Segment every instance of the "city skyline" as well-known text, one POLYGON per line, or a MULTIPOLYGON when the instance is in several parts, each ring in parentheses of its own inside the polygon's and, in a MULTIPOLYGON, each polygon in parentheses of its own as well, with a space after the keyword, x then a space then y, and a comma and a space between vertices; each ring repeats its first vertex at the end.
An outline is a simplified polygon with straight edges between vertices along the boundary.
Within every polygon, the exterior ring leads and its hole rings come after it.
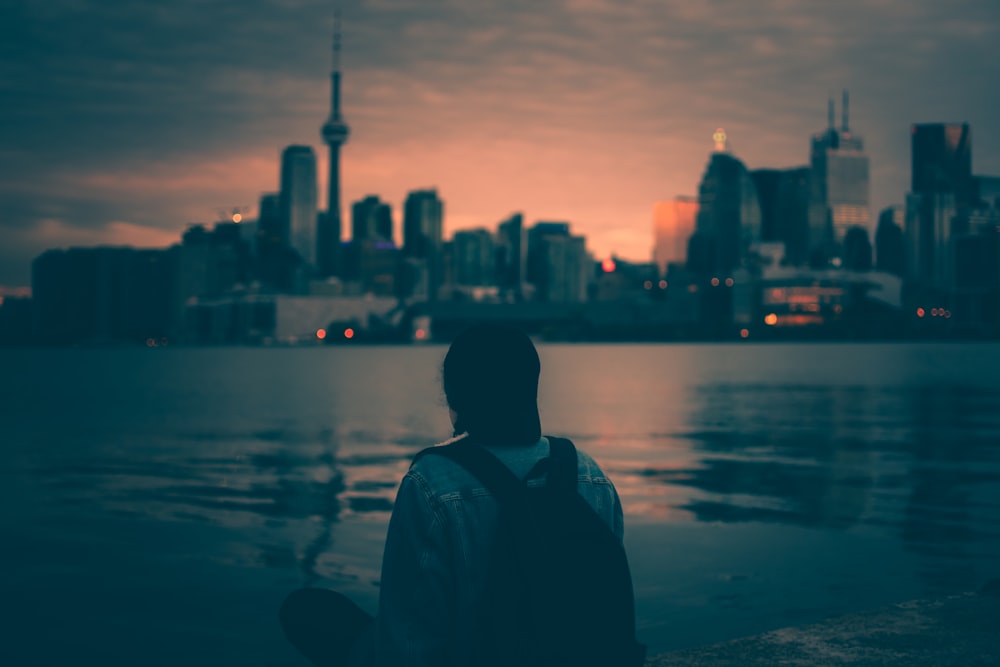
MULTIPOLYGON (((902 204, 909 186, 909 127, 918 122, 969 122, 977 138, 972 170, 981 174, 1000 173, 1000 128, 989 116, 1000 95, 980 83, 1000 56, 997 11, 989 2, 965 1, 943 9, 927 3, 825 6, 809 2, 793 7, 776 0, 763 10, 724 5, 702 8, 636 2, 617 7, 593 0, 530 10, 522 3, 478 3, 475 12, 449 2, 409 3, 344 3, 343 107, 353 131, 342 155, 342 208, 372 193, 393 204, 397 241, 404 193, 433 186, 447 203, 445 237, 461 229, 491 227, 514 211, 524 211, 526 221, 568 219, 595 253, 651 262, 654 203, 694 193, 711 154, 711 135, 718 124, 727 128, 734 154, 751 169, 796 167, 809 163, 809 138, 823 127, 825 100, 845 87, 852 91, 851 126, 864 135, 871 162, 871 216, 889 204, 902 204)), ((161 17, 153 9, 55 2, 46 9, 23 7, 4 22, 23 28, 3 48, 11 90, 22 103, 0 111, 3 154, 0 225, 7 239, 0 250, 0 285, 27 285, 31 259, 46 248, 98 244, 165 246, 177 241, 189 222, 212 222, 217 210, 250 205, 277 186, 281 150, 292 143, 312 146, 319 157, 320 191, 326 182, 325 149, 315 129, 330 112, 329 48, 334 8, 327 2, 241 4, 242 13, 222 2, 196 17, 194 6, 183 2, 161 17), (41 53, 57 41, 62 52, 41 53)))

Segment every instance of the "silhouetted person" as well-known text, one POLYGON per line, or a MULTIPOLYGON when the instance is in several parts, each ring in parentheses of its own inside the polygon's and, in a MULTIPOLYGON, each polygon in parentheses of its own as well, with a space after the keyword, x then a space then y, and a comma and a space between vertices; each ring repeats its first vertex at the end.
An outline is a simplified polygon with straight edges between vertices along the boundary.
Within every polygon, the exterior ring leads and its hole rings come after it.
POLYGON ((593 653, 604 635, 623 638, 606 653, 613 664, 642 664, 645 648, 634 642, 634 613, 631 583, 622 545, 623 512, 615 487, 593 460, 563 439, 542 437, 537 402, 540 362, 532 342, 522 333, 509 327, 480 325, 467 329, 452 344, 443 363, 443 385, 456 436, 418 455, 400 484, 388 530, 382 566, 378 615, 373 619, 338 593, 305 588, 290 595, 280 612, 288 639, 316 665, 348 665, 463 667, 495 663, 499 652, 526 651, 517 664, 532 664, 545 639, 559 635, 558 653, 593 653), (578 544, 552 538, 563 522, 571 526, 572 540, 582 535, 586 540, 578 544), (512 597, 508 591, 533 589, 541 595, 528 604, 512 597), (547 511, 550 524, 541 535, 531 532, 527 524, 544 524, 547 511), (539 632, 524 618, 541 615, 539 632), (630 658, 622 662, 617 646, 624 646, 630 658), (511 546, 499 556, 497 548, 511 546))

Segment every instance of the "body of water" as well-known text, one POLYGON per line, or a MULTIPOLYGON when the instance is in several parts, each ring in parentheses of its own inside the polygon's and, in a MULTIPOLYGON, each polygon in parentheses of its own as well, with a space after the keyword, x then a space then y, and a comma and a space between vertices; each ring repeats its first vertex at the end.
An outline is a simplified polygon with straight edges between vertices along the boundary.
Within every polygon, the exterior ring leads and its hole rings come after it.
MULTIPOLYGON (((0 644, 0 664, 305 665, 283 641, 275 613, 285 593, 304 585, 336 587, 375 611, 382 545, 396 487, 415 451, 451 435, 439 379, 443 346, 293 348, 0 350, 0 611, 5 638, 0 644)), ((542 345, 541 411, 544 431, 567 436, 595 457, 615 481, 625 506, 627 544, 635 581, 640 638, 655 652, 694 646, 910 599, 975 589, 1000 575, 1000 345, 542 345)))

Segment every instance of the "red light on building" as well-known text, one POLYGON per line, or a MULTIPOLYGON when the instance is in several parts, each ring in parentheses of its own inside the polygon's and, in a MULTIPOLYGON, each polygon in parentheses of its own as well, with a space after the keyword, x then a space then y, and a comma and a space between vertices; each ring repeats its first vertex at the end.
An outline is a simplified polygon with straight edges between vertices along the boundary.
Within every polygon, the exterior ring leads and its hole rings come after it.
POLYGON ((351 339, 355 336, 355 332, 353 328, 348 328, 344 330, 344 337, 347 339, 351 339))
POLYGON ((731 277, 726 279, 725 284, 728 287, 733 287, 734 283, 733 277, 732 279, 731 277))
POLYGON ((651 280, 645 280, 643 284, 644 289, 649 290, 651 290, 653 285, 651 280))
POLYGON ((658 284, 659 288, 661 289, 665 289, 669 286, 666 280, 660 280, 658 284))
POLYGON ((740 335, 742 339, 746 339, 749 337, 749 333, 750 333, 748 329, 745 328, 740 330, 740 335))
POLYGON ((924 318, 926 314, 925 308, 919 307, 916 310, 916 314, 918 318, 924 318))
POLYGON ((320 340, 324 340, 325 339, 327 335, 327 331, 325 329, 321 328, 316 331, 316 338, 320 340))
POLYGON ((720 283, 720 282, 719 278, 715 277, 714 276, 711 280, 711 285, 714 287, 718 287, 720 283))
POLYGON ((601 265, 602 269, 605 273, 613 273, 616 269, 616 264, 612 258, 608 258, 603 260, 601 265))
POLYGON ((415 340, 421 341, 425 340, 427 336, 426 330, 422 328, 418 328, 414 333, 415 340))
POLYGON ((765 324, 772 326, 776 325, 778 321, 778 317, 775 313, 771 313, 766 315, 764 319, 765 324))

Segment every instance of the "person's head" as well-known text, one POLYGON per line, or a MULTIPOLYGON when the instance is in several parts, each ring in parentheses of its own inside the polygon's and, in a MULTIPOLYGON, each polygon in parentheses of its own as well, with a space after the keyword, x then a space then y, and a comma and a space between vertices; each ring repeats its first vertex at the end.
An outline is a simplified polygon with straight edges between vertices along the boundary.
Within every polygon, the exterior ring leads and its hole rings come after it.
POLYGON ((448 405, 453 413, 456 434, 467 431, 476 442, 494 445, 531 445, 542 436, 537 405, 537 393, 540 365, 537 353, 530 339, 521 331, 505 325, 480 324, 466 329, 453 342, 443 362, 443 386, 448 405))

